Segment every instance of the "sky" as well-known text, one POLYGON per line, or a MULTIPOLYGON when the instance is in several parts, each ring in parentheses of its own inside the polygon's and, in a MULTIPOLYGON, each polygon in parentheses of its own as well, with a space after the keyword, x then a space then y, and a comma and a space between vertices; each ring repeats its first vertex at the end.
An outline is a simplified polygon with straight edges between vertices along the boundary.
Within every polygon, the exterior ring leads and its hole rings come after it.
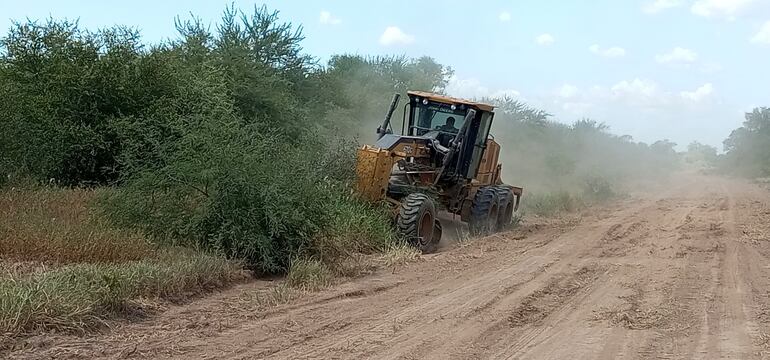
POLYGON ((92 29, 119 24, 140 28, 146 42, 155 43, 175 37, 174 18, 195 15, 214 28, 224 8, 231 3, 246 11, 263 4, 280 12, 280 19, 304 27, 304 49, 324 64, 332 54, 349 53, 367 55, 404 54, 411 57, 430 56, 455 70, 446 92, 457 97, 512 96, 550 113, 556 121, 568 123, 587 117, 609 125, 612 132, 646 142, 667 138, 683 146, 695 140, 721 148, 722 141, 744 121, 743 114, 758 106, 770 105, 770 0, 517 0, 476 2, 460 1, 258 1, 135 0, 130 1, 0 0, 0 24, 10 28, 13 20, 56 18, 78 19, 81 26, 92 29))

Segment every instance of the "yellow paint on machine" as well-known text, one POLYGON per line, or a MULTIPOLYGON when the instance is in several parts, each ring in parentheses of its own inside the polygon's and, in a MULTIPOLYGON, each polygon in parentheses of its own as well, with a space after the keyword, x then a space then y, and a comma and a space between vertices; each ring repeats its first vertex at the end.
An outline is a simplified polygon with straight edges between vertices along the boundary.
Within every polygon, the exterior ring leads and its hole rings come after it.
POLYGON ((360 197, 369 201, 377 201, 385 198, 391 171, 394 163, 394 159, 391 155, 389 151, 371 146, 365 145, 357 152, 356 179, 355 188, 360 197))
POLYGON ((489 138, 486 143, 486 149, 481 159, 478 172, 475 179, 482 185, 486 185, 491 184, 496 185, 501 183, 500 176, 500 165, 498 164, 498 160, 501 148, 497 142, 489 138))

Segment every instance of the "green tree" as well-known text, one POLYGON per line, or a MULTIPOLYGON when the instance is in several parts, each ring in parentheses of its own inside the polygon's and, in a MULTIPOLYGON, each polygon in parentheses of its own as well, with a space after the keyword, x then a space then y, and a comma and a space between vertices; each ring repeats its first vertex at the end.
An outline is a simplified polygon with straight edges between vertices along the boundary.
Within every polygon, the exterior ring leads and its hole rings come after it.
POLYGON ((730 135, 723 143, 726 154, 723 163, 726 170, 749 176, 766 176, 770 175, 770 109, 765 107, 753 109, 751 112, 745 114, 745 119, 743 126, 733 131, 730 135))
POLYGON ((694 141, 688 145, 686 156, 686 161, 693 163, 700 162, 705 164, 711 166, 715 165, 718 158, 717 148, 709 145, 701 144, 700 142, 694 141))
MULTIPOLYGON (((327 117, 328 123, 346 133, 360 138, 366 142, 374 140, 374 131, 384 116, 393 94, 398 92, 405 98, 407 90, 417 90, 443 92, 452 73, 451 68, 439 64, 429 57, 410 59, 404 56, 367 57, 356 55, 337 55, 332 57, 320 78, 322 82, 325 101, 330 111, 327 117)), ((394 116, 393 126, 399 125, 402 113, 398 110, 394 116)))

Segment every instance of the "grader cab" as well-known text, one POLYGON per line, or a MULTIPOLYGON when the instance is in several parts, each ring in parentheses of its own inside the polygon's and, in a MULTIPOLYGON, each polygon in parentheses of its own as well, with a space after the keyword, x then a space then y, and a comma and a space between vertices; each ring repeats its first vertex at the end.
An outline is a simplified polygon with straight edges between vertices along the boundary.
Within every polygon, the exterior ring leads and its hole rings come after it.
POLYGON ((409 102, 404 107, 400 136, 393 133, 391 119, 399 101, 399 94, 395 95, 383 123, 377 130, 379 139, 373 146, 365 145, 358 151, 356 189, 361 197, 370 201, 385 201, 393 205, 393 213, 397 230, 412 244, 425 252, 433 251, 441 238, 442 226, 437 217, 438 211, 443 210, 459 216, 461 220, 468 223, 471 234, 486 234, 503 229, 512 222, 513 214, 518 208, 523 188, 503 184, 501 177, 501 166, 498 162, 501 147, 489 134, 494 115, 492 105, 420 91, 408 91, 409 102))

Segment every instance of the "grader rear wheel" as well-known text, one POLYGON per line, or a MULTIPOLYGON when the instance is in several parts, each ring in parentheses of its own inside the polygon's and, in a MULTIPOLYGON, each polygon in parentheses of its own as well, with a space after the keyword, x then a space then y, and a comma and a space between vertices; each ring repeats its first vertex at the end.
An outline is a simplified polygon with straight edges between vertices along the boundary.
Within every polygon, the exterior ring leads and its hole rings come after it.
POLYGON ((436 219, 436 214, 435 205, 432 199, 425 194, 417 193, 413 193, 402 199, 400 208, 396 221, 398 230, 405 239, 411 244, 425 253, 432 252, 440 239, 441 228, 436 219))
POLYGON ((495 187, 483 187, 478 190, 473 201, 471 208, 471 217, 469 223, 469 228, 471 235, 484 235, 492 233, 497 229, 499 215, 500 203, 498 195, 495 187))
POLYGON ((514 196, 511 189, 503 186, 499 186, 495 188, 499 201, 499 213, 496 227, 497 231, 505 230, 512 223, 515 204, 514 196))

